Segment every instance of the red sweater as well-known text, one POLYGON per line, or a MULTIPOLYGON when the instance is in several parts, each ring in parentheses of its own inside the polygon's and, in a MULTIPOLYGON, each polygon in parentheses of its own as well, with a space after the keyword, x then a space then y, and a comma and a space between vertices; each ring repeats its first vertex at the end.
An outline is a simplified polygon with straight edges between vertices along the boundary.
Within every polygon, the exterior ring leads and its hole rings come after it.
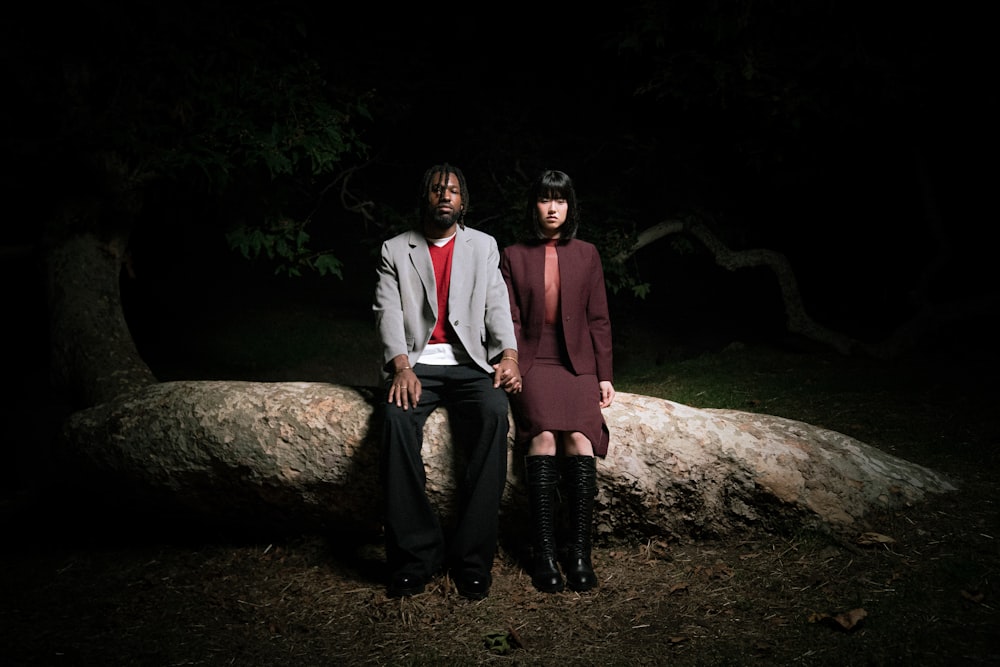
POLYGON ((451 343, 454 337, 448 324, 448 301, 454 243, 454 237, 442 246, 439 246, 430 241, 428 245, 434 270, 436 286, 438 309, 438 315, 436 324, 429 341, 430 344, 443 343, 451 343))

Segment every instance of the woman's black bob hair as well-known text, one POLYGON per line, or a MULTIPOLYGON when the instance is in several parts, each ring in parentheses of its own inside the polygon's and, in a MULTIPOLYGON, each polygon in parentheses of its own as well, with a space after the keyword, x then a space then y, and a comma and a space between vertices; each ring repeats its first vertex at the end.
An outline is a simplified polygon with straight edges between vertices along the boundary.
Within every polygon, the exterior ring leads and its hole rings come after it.
POLYGON ((537 240, 543 240, 547 239, 538 218, 537 207, 538 201, 542 199, 565 199, 568 205, 567 218, 560 230, 560 243, 564 243, 575 237, 579 226, 579 208, 574 185, 571 177, 564 172, 556 170, 545 170, 533 181, 528 190, 526 206, 526 217, 528 221, 528 228, 534 232, 530 235, 537 240))

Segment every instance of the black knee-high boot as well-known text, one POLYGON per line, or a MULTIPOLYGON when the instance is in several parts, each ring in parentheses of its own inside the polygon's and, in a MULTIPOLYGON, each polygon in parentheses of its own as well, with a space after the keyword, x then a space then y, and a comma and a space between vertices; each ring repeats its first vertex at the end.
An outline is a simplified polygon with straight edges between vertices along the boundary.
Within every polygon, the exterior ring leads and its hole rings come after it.
POLYGON ((525 456, 526 475, 533 530, 533 551, 531 571, 532 584, 540 591, 552 593, 562 591, 564 586, 563 580, 558 568, 556 558, 555 517, 556 494, 559 476, 556 456, 525 456))
POLYGON ((569 527, 570 536, 564 569, 567 586, 574 591, 588 591, 598 584, 591 560, 591 540, 594 502, 596 493, 596 462, 594 456, 569 456, 564 458, 568 489, 569 527))

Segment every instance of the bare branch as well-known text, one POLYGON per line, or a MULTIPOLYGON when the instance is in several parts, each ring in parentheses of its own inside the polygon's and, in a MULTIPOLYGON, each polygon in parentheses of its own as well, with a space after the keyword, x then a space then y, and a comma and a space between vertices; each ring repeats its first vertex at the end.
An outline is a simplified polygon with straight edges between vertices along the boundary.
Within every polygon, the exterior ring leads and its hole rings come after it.
POLYGON ((642 248, 660 239, 670 235, 681 233, 685 230, 685 225, 684 221, 668 219, 660 222, 652 226, 641 231, 637 237, 636 241, 631 247, 612 258, 612 261, 620 263, 626 260, 642 248))
MULTIPOLYGON (((666 219, 641 231, 632 246, 611 259, 616 262, 623 262, 639 250, 670 235, 687 233, 699 240, 710 253, 717 265, 730 271, 744 268, 767 267, 774 274, 780 290, 785 310, 787 330, 832 348, 842 354, 848 355, 859 351, 875 358, 886 359, 897 358, 917 348, 933 334, 949 323, 980 316, 997 307, 997 296, 987 296, 969 299, 961 302, 934 303, 923 297, 931 274, 925 273, 918 292, 913 295, 916 312, 906 321, 901 324, 885 339, 877 343, 865 342, 829 328, 813 320, 806 311, 795 274, 788 259, 781 253, 767 249, 732 250, 702 222, 666 219)), ((940 266, 939 258, 927 269, 931 273, 940 266)))
POLYGON ((754 249, 738 251, 730 250, 706 225, 696 222, 689 226, 688 231, 710 251, 718 265, 730 271, 742 268, 765 266, 773 272, 777 280, 785 308, 786 326, 790 332, 804 335, 808 338, 832 347, 842 354, 849 354, 859 344, 856 340, 823 326, 812 319, 805 311, 796 277, 790 263, 784 255, 776 251, 765 249, 754 249))

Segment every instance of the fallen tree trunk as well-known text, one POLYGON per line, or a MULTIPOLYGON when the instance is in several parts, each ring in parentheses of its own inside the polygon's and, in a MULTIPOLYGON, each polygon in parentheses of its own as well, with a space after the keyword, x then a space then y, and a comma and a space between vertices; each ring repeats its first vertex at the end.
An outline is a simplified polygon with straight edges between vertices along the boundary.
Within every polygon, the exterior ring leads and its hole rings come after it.
MULTIPOLYGON (((203 381, 155 383, 126 397, 73 414, 65 431, 65 445, 105 479, 125 482, 138 495, 192 510, 204 518, 260 528, 298 526, 329 527, 379 524, 378 435, 380 400, 370 390, 319 383, 270 383, 203 381)), ((721 537, 753 529, 778 530, 809 528, 837 532, 860 531, 865 516, 874 511, 910 505, 932 494, 956 490, 955 484, 937 472, 893 456, 842 434, 784 418, 731 410, 699 409, 657 398, 619 392, 615 404, 604 412, 612 434, 609 456, 598 464, 599 486, 596 520, 599 534, 609 537, 721 537)), ((430 499, 447 519, 454 507, 453 454, 445 410, 438 410, 426 423, 424 449, 430 499)), ((505 518, 517 517, 525 509, 520 453, 512 454, 504 505, 505 518)))

